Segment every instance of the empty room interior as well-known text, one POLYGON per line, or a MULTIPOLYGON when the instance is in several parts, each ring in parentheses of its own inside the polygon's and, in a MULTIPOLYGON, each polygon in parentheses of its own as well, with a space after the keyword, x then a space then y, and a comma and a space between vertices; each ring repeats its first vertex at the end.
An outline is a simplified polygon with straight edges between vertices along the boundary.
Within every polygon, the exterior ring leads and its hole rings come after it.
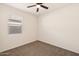
POLYGON ((0 56, 79 56, 79 4, 77 3, 0 3, 0 56))

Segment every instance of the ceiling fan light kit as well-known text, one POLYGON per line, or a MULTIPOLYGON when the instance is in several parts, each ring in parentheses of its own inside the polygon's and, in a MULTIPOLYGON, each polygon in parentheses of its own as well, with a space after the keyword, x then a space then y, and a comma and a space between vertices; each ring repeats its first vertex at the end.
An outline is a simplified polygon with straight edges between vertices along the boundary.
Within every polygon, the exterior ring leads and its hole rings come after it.
POLYGON ((40 8, 40 5, 35 6, 38 8, 40 8))

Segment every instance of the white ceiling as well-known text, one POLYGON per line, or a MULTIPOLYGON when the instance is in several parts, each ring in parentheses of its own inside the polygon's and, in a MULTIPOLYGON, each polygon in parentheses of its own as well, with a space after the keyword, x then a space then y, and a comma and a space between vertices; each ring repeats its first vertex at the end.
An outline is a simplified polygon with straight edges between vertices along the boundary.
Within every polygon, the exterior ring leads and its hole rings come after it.
POLYGON ((35 4, 36 3, 8 3, 6 4, 15 8, 17 8, 26 12, 27 12, 31 13, 35 15, 39 15, 47 13, 55 10, 69 5, 71 4, 63 3, 46 3, 42 4, 49 7, 49 9, 48 10, 40 7, 40 8, 39 12, 36 12, 36 8, 38 7, 27 8, 27 6, 35 4))

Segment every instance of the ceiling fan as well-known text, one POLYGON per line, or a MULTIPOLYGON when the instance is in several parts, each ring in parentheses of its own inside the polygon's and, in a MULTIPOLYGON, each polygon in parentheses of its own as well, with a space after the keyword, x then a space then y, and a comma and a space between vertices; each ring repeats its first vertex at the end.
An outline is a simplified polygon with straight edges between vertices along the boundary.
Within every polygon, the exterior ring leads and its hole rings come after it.
POLYGON ((44 5, 42 4, 44 3, 36 3, 35 5, 27 6, 27 8, 33 7, 37 7, 36 13, 37 12, 39 12, 39 7, 41 7, 45 9, 48 9, 48 7, 44 5))

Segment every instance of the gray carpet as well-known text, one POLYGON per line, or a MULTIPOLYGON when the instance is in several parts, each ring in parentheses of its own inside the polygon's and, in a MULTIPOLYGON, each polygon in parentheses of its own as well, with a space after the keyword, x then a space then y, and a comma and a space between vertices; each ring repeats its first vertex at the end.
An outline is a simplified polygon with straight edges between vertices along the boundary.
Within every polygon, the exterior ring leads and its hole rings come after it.
POLYGON ((30 43, 16 48, 0 53, 0 56, 79 56, 79 54, 66 50, 52 45, 39 41, 37 41, 30 43))

